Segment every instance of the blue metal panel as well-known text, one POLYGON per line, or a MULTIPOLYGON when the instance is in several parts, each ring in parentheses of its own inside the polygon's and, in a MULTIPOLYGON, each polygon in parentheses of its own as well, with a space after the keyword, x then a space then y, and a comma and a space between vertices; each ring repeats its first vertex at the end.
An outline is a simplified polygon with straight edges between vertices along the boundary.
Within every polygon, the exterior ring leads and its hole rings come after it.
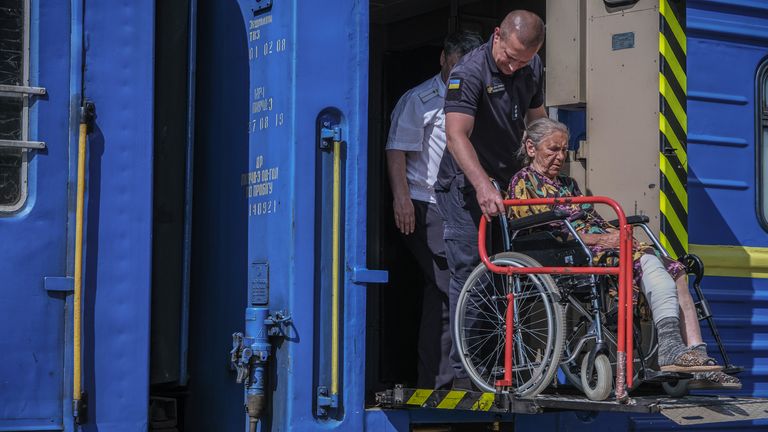
POLYGON ((31 99, 29 138, 44 141, 48 144, 47 152, 30 152, 28 195, 25 205, 17 214, 0 218, 0 236, 3 246, 0 250, 0 273, 3 277, 0 287, 0 326, 3 330, 0 342, 0 430, 47 430, 63 428, 65 421, 62 410, 65 384, 64 365, 64 316, 65 294, 60 292, 46 292, 43 278, 66 276, 66 229, 67 203, 69 80, 69 5, 65 2, 46 3, 32 2, 30 37, 30 85, 47 87, 48 96, 31 99))
MULTIPOLYGON (((249 200, 248 261, 268 263, 270 268, 270 310, 288 310, 294 320, 290 336, 278 349, 270 367, 277 369, 277 384, 272 396, 271 411, 267 425, 274 430, 305 431, 323 429, 359 431, 364 429, 365 293, 364 285, 352 282, 352 269, 365 267, 365 203, 367 153, 366 149, 368 1, 350 0, 323 2, 275 1, 270 10, 254 12, 256 2, 243 0, 240 2, 249 39, 250 66, 250 85, 245 89, 255 106, 249 119, 249 173, 258 173, 246 185, 270 189, 253 194, 249 200), (331 178, 320 178, 316 166, 318 138, 318 116, 329 108, 341 114, 342 137, 345 143, 342 193, 344 197, 342 267, 341 409, 329 419, 315 417, 315 385, 329 385, 324 379, 328 373, 330 359, 312 341, 328 333, 330 323, 316 314, 316 263, 315 236, 328 228, 315 226, 318 216, 314 193, 319 182, 330 182, 331 178), (267 100, 268 108, 262 109, 257 103, 267 100)), ((322 201, 319 209, 330 204, 322 201)))
POLYGON ((85 96, 96 104, 97 115, 93 133, 89 135, 89 149, 87 195, 84 320, 84 388, 89 394, 88 423, 83 430, 138 431, 147 428, 149 368, 149 334, 152 192, 154 2, 147 0, 118 2, 87 2, 84 25, 86 46, 85 96))
MULTIPOLYGON (((755 164, 755 76, 758 66, 766 54, 764 46, 768 39, 768 6, 763 5, 762 13, 749 13, 733 5, 737 2, 709 0, 701 3, 692 0, 689 10, 689 130, 690 136, 689 157, 690 243, 755 246, 766 246, 766 236, 756 217, 755 164)), ((742 2, 753 8, 758 6, 749 2, 742 2)))
MULTIPOLYGON (((690 242, 696 244, 737 245, 763 247, 768 246, 766 234, 759 223, 756 207, 755 137, 756 133, 756 71, 766 55, 765 46, 768 42, 768 5, 763 2, 724 0, 697 0, 689 2, 688 24, 689 100, 689 206, 690 242)), ((765 366, 768 349, 763 340, 768 332, 768 280, 725 277, 710 277, 705 279, 704 286, 733 363, 747 367, 746 372, 740 375, 744 385, 741 394, 766 397, 768 390, 763 384, 768 373, 765 366)), ((732 425, 734 429, 764 429, 768 423, 763 421, 732 425)))
MULTIPOLYGON (((696 244, 737 245, 764 247, 768 245, 766 234, 759 223, 756 207, 756 187, 755 154, 756 119, 755 93, 757 68, 766 56, 765 46, 768 42, 768 3, 743 0, 691 0, 688 8, 689 148, 689 215, 690 242, 696 244)), ((747 367, 746 372, 740 375, 744 386, 740 394, 766 397, 768 388, 761 384, 766 378, 765 361, 768 349, 763 340, 768 332, 768 280, 725 277, 709 277, 704 279, 704 287, 733 363, 747 367)), ((732 424, 733 429, 764 429, 768 423, 760 422, 732 424)), ((730 428, 724 424, 718 430, 730 428)))

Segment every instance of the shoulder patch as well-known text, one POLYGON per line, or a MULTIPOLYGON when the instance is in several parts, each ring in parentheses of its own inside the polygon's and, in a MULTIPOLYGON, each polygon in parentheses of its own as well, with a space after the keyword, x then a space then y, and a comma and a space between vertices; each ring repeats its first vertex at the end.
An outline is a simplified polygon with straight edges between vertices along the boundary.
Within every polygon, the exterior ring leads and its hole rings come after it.
POLYGON ((446 101, 456 101, 460 100, 461 92, 462 78, 453 78, 448 81, 446 96, 446 101))
POLYGON ((438 89, 436 88, 433 88, 426 90, 419 93, 419 97, 422 103, 425 103, 437 96, 439 95, 438 89))

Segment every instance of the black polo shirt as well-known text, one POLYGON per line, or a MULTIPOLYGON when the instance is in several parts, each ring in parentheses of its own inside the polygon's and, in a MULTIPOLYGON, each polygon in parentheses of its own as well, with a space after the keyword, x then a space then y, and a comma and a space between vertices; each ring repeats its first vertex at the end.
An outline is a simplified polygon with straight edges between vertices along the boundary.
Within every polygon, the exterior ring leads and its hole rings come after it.
MULTIPOLYGON (((528 109, 541 107, 544 101, 543 86, 543 67, 537 54, 528 65, 515 71, 513 75, 506 75, 500 72, 492 56, 492 39, 464 56, 451 72, 448 82, 444 108, 445 113, 457 112, 475 116, 474 125, 470 140, 477 154, 481 165, 488 175, 499 181, 505 189, 510 178, 522 167, 516 156, 525 127, 524 118, 528 109)), ((449 152, 444 152, 436 182, 436 188, 448 189, 451 182, 462 171, 449 152)))

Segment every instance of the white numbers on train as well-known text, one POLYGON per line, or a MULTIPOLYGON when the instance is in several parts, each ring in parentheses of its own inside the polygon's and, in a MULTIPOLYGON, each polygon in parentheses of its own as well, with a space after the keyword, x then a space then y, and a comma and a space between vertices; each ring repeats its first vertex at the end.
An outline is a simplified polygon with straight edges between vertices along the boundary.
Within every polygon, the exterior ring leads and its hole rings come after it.
POLYGON ((273 41, 267 41, 263 43, 262 48, 262 55, 266 56, 274 53, 278 53, 286 51, 287 45, 287 38, 281 38, 273 41))
POLYGON ((271 127, 280 127, 284 126, 286 118, 285 114, 282 112, 278 112, 273 115, 270 121, 270 115, 261 116, 248 122, 248 132, 253 133, 259 131, 263 131, 268 129, 271 127))
POLYGON ((249 206, 249 216, 259 216, 274 213, 277 211, 278 203, 276 199, 267 201, 256 203, 249 206))

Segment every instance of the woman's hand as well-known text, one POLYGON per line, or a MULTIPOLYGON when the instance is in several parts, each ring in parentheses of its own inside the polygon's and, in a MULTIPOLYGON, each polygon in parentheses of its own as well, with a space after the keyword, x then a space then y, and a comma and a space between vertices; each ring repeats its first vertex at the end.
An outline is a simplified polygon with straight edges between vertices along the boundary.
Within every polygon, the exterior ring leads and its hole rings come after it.
POLYGON ((608 249, 609 248, 619 248, 619 243, 620 235, 619 231, 612 231, 607 233, 601 234, 588 234, 584 233, 580 235, 585 244, 589 246, 594 246, 608 249))
MULTIPOLYGON (((607 249, 620 248, 620 230, 611 230, 603 234, 579 234, 586 245, 590 246, 594 246, 607 249)), ((633 247, 637 247, 638 243, 633 237, 633 247)))
POLYGON ((620 239, 620 231, 614 231, 608 233, 602 234, 598 234, 595 245, 600 247, 607 248, 618 248, 620 239))

